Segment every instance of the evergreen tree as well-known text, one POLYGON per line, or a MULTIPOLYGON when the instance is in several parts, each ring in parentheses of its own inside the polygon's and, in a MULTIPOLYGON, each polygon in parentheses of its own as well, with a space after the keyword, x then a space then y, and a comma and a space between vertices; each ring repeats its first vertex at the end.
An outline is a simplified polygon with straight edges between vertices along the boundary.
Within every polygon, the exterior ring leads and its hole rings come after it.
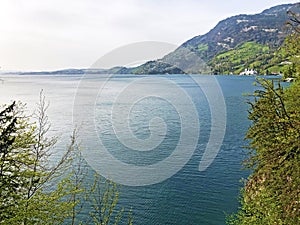
MULTIPOLYGON (((40 225, 47 224, 97 224, 101 225, 114 224, 118 224, 124 216, 124 209, 118 210, 116 207, 119 195, 118 186, 112 182, 106 180, 102 181, 99 176, 95 176, 94 181, 86 181, 85 178, 89 175, 86 170, 87 165, 81 156, 76 141, 76 132, 74 132, 71 138, 71 142, 62 158, 54 165, 49 164, 50 151, 56 142, 56 138, 49 138, 47 133, 50 128, 46 111, 48 107, 44 96, 41 92, 40 101, 37 111, 34 117, 26 117, 24 111, 24 105, 14 102, 0 110, 0 225, 20 224, 27 225, 36 224, 40 225), (78 218, 79 214, 83 211, 87 212, 88 216, 84 221, 78 218), (90 186, 85 184, 91 182, 90 186), (36 122, 31 121, 35 118, 36 122)), ((129 217, 128 224, 132 224, 132 218, 129 212, 129 217)))
POLYGON ((30 122, 29 117, 25 117, 23 110, 25 105, 13 103, 5 107, 0 113, 0 212, 0 224, 54 224, 61 223, 68 215, 73 205, 70 202, 62 201, 63 197, 68 195, 73 191, 72 186, 67 179, 62 179, 58 181, 53 189, 49 191, 47 184, 54 180, 61 170, 67 163, 72 148, 71 144, 67 152, 58 164, 53 167, 48 166, 49 151, 55 142, 55 138, 50 140, 45 136, 49 128, 46 113, 46 107, 43 95, 41 95, 41 100, 37 119, 37 123, 30 122))
POLYGON ((255 92, 255 102, 251 104, 251 108, 249 118, 253 123, 248 132, 246 138, 250 140, 250 156, 246 163, 249 168, 253 169, 253 172, 248 179, 242 191, 241 209, 234 219, 230 219, 229 224, 300 224, 300 141, 300 83, 296 82, 289 88, 285 90, 279 85, 274 85, 273 81, 261 80, 259 82, 263 89, 255 92))

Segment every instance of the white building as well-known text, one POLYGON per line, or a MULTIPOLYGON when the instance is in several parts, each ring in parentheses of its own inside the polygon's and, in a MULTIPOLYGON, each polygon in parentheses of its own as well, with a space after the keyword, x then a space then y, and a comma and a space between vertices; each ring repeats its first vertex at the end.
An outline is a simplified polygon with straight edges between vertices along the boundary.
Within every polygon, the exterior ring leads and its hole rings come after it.
POLYGON ((244 71, 239 74, 240 75, 256 75, 257 73, 257 71, 253 69, 245 69, 244 71))

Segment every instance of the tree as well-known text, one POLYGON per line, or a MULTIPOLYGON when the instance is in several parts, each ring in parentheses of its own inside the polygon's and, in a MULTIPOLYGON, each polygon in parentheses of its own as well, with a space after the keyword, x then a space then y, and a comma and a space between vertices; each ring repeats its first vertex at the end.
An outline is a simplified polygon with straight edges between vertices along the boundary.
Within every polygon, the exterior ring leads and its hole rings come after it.
POLYGON ((33 161, 30 155, 30 148, 34 142, 33 133, 33 127, 30 126, 27 119, 22 116, 21 106, 13 102, 11 105, 7 106, 1 111, 0 116, 0 168, 0 210, 1 218, 0 223, 2 223, 10 218, 14 217, 18 211, 17 207, 19 202, 25 197, 27 184, 30 175, 27 170, 23 169, 25 167, 29 167, 32 165, 33 161))
POLYGON ((66 179, 62 179, 57 183, 57 187, 50 191, 47 188, 48 183, 54 180, 62 169, 67 165, 68 159, 74 145, 72 142, 66 153, 55 167, 50 167, 48 164, 49 151, 55 142, 55 139, 47 139, 46 134, 49 129, 46 113, 47 108, 43 94, 41 93, 37 116, 37 123, 30 122, 29 117, 24 116, 24 105, 13 103, 2 110, 0 114, 0 122, 1 126, 0 133, 1 152, 0 159, 0 189, 1 193, 0 202, 0 224, 53 224, 62 222, 68 215, 68 211, 72 209, 72 203, 61 201, 61 199, 69 194, 73 191, 72 186, 66 179))
MULTIPOLYGON (((300 76, 300 23, 300 14, 294 10, 295 11, 289 10, 287 13, 289 17, 289 19, 287 22, 287 27, 292 29, 292 34, 287 37, 282 47, 279 52, 282 53, 281 55, 291 63, 292 63, 284 72, 285 77, 292 77, 296 78, 300 76)), ((298 3, 297 6, 300 7, 300 3, 298 3)))
MULTIPOLYGON (((51 154, 51 149, 56 142, 56 138, 49 138, 47 134, 50 128, 46 112, 49 105, 46 102, 43 94, 41 91, 37 112, 32 117, 26 117, 24 111, 25 106, 20 103, 13 103, 0 109, 0 224, 61 224, 65 223, 72 224, 85 224, 77 217, 82 210, 89 211, 87 224, 92 221, 96 224, 106 225, 111 223, 116 224, 122 219, 124 209, 118 210, 116 209, 119 193, 117 185, 107 180, 102 181, 99 176, 95 176, 95 178, 91 185, 86 185, 87 169, 87 165, 81 155, 76 140, 76 131, 74 131, 71 137, 71 141, 65 153, 59 161, 54 165, 49 164, 49 157, 51 154), (35 122, 31 121, 35 118, 35 122)), ((130 213, 128 224, 132 224, 132 219, 130 213)))
POLYGON ((71 217, 67 219, 67 224, 92 224, 98 225, 119 224, 119 223, 131 225, 133 224, 133 219, 131 210, 127 213, 124 208, 117 207, 120 193, 119 190, 119 185, 107 179, 102 178, 96 173, 90 170, 87 163, 83 158, 80 150, 78 147, 77 150, 73 152, 72 171, 70 178, 72 184, 74 185, 77 192, 73 192, 70 196, 70 200, 74 202, 71 217))
POLYGON ((229 220, 229 224, 300 224, 300 192, 299 188, 300 184, 300 100, 300 83, 296 82, 289 88, 285 90, 279 85, 267 80, 260 80, 259 83, 263 89, 255 92, 255 101, 251 105, 251 109, 249 114, 249 118, 253 123, 249 129, 246 138, 251 141, 249 145, 250 153, 249 158, 246 162, 247 167, 253 169, 253 172, 247 180, 243 189, 242 188, 241 208, 237 215, 229 220))
POLYGON ((277 58, 279 59, 279 63, 285 63, 289 65, 285 65, 283 69, 284 75, 287 79, 287 77, 292 77, 296 78, 300 76, 300 34, 296 33, 292 33, 291 35, 287 36, 283 44, 279 49, 276 54, 277 54, 277 58), (280 59, 284 59, 284 62, 280 61, 280 59))

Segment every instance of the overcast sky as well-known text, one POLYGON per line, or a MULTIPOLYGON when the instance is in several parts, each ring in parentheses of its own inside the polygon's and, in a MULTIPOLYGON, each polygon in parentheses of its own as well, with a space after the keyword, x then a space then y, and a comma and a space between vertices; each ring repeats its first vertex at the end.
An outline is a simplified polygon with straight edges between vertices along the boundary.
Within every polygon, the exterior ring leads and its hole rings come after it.
POLYGON ((215 26, 217 22, 230 16, 244 13, 249 14, 258 13, 269 7, 281 4, 299 2, 291 0, 253 0, 249 1, 233 0, 117 0, 0 0, 0 62, 1 70, 50 70, 68 68, 87 68, 103 55, 118 47, 135 42, 146 41, 161 41, 179 45, 194 36, 206 33, 215 26))

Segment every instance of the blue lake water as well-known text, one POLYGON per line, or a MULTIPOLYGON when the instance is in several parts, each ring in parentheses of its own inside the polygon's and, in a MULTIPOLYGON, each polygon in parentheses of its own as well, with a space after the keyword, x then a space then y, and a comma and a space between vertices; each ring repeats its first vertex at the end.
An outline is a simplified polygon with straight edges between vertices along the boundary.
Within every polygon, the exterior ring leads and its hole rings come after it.
MULTIPOLYGON (((225 215, 236 211, 238 206, 238 196, 241 185, 240 180, 248 175, 249 171, 242 170, 241 163, 246 156, 244 136, 250 124, 247 118, 247 98, 242 94, 254 92, 255 88, 253 84, 255 77, 225 76, 215 76, 220 86, 226 106, 226 123, 224 140, 216 157, 205 171, 199 171, 199 165, 208 142, 211 131, 218 128, 212 127, 212 113, 213 107, 217 107, 218 99, 213 103, 207 100, 204 90, 200 88, 194 80, 200 80, 204 86, 207 76, 195 75, 191 76, 181 75, 151 76, 151 83, 137 82, 146 76, 129 76, 125 75, 113 76, 108 81, 108 75, 98 75, 87 78, 88 82, 92 86, 84 86, 81 96, 84 101, 78 101, 76 112, 82 115, 89 116, 87 105, 94 87, 97 99, 93 102, 93 127, 88 127, 96 132, 97 136, 110 154, 121 161, 139 168, 160 162, 171 155, 173 150, 180 144, 181 132, 189 132, 190 142, 196 141, 195 149, 186 164, 183 164, 173 176, 167 177, 160 182, 144 186, 142 185, 134 186, 122 185, 120 193, 120 205, 133 210, 134 224, 225 224, 225 215), (130 106, 132 99, 126 98, 119 101, 115 100, 125 95, 123 90, 133 84, 134 95, 142 94, 147 89, 146 97, 141 99, 130 106), (187 123, 186 130, 181 129, 183 117, 182 113, 178 113, 178 106, 187 117, 193 118, 197 116, 200 128, 200 134, 192 133, 197 128, 195 123, 191 124, 187 123), (141 140, 141 145, 153 147, 151 150, 139 151, 132 149, 130 142, 135 142, 134 138, 141 140), (115 128, 113 123, 122 124, 130 128, 130 132, 122 134, 122 130, 115 128), (187 102, 181 102, 181 94, 187 94, 186 101, 191 101, 193 109, 187 102), (119 116, 127 109, 131 109, 129 117, 119 116), (151 128, 159 134, 151 138, 151 128), (112 110, 120 110, 113 116, 112 110), (177 106, 171 103, 177 99, 177 106), (115 135, 116 130, 120 132, 120 136, 115 135), (177 87, 185 92, 176 91, 177 87), (163 98, 164 93, 169 97, 163 98)), ((51 133, 60 137, 57 146, 54 150, 56 154, 54 158, 59 156, 67 144, 74 126, 80 126, 80 120, 74 120, 73 113, 73 106, 80 86, 81 76, 77 75, 59 76, 31 76, 2 76, 3 82, 0 86, 0 104, 8 103, 13 100, 18 100, 27 103, 30 113, 34 109, 39 98, 39 93, 42 88, 50 104, 48 114, 52 124, 51 133)), ((81 136, 89 146, 84 146, 96 150, 97 146, 83 126, 80 132, 81 136)), ((148 179, 154 179, 158 175, 147 173, 148 179)), ((178 165, 171 164, 166 168, 171 170, 178 165)), ((162 170, 161 176, 169 172, 162 170)), ((205 88, 210 89, 209 83, 205 88)), ((111 170, 112 176, 115 171, 111 170)))

